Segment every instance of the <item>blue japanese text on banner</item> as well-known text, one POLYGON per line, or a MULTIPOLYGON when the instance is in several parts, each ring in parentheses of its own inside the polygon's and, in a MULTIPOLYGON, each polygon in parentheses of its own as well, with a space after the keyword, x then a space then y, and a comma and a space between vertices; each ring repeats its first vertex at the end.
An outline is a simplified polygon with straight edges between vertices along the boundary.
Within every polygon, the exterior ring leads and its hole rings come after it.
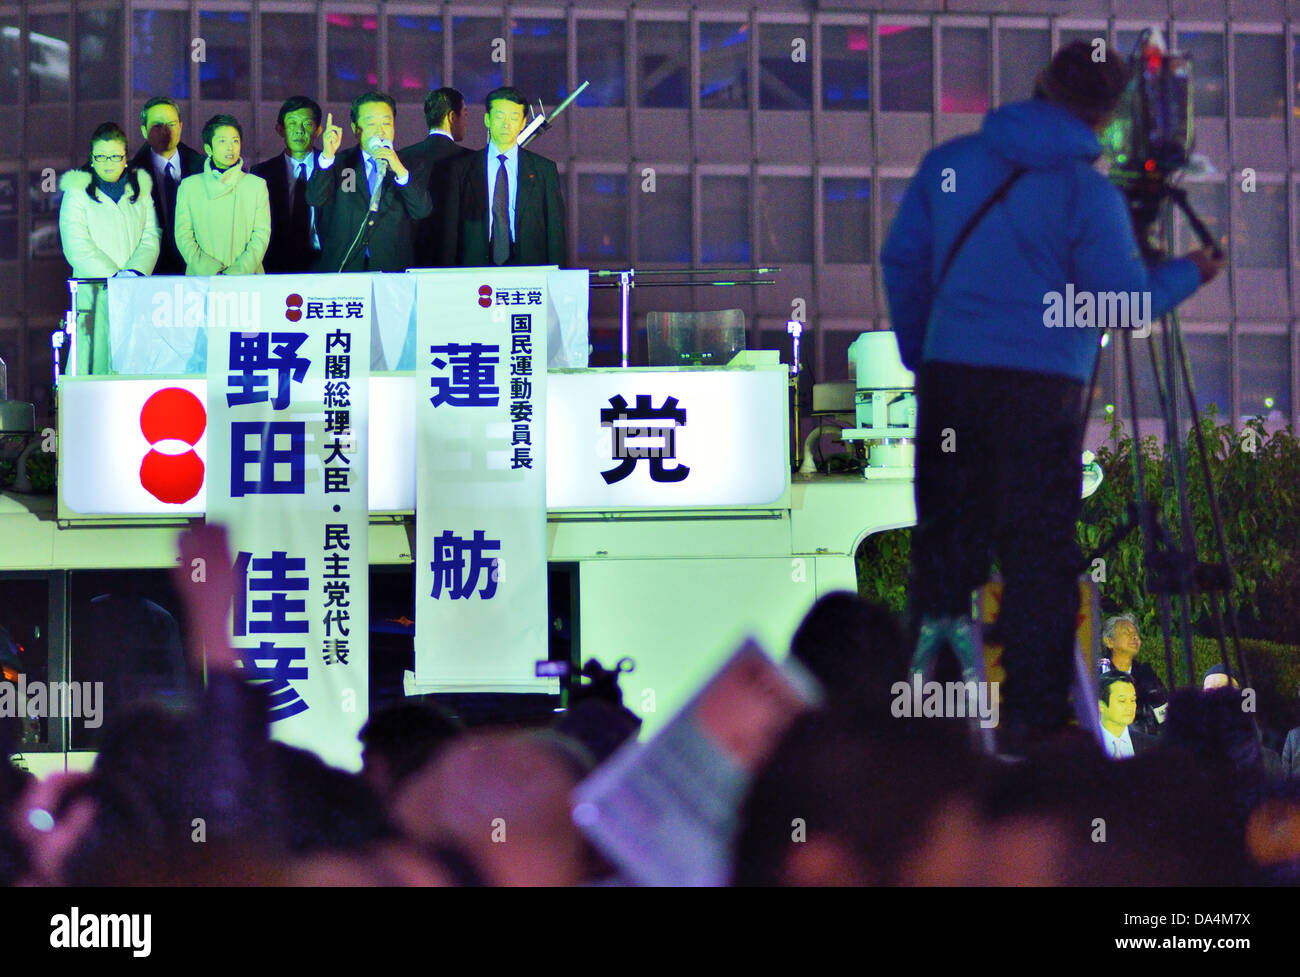
POLYGON ((554 692, 555 680, 535 678, 535 663, 548 657, 545 466, 547 330, 546 269, 480 269, 471 271, 417 273, 416 504, 416 683, 449 691, 554 692))
POLYGON ((361 768, 358 734, 368 712, 368 561, 367 426, 372 300, 369 282, 349 276, 275 276, 212 284, 208 297, 208 438, 207 519, 228 525, 236 573, 231 629, 247 678, 266 684, 271 700, 271 731, 276 740, 316 751, 327 763, 353 770, 361 768))

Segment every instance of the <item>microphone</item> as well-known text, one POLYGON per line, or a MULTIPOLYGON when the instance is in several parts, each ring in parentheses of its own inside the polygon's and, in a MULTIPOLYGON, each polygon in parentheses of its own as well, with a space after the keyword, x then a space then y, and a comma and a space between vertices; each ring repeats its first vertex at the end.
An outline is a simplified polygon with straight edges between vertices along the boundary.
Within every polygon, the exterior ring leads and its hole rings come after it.
MULTIPOLYGON (((376 181, 371 193, 369 209, 372 213, 378 211, 383 182, 388 168, 387 160, 376 158, 376 181)), ((368 140, 366 146, 368 152, 373 156, 378 149, 392 149, 393 145, 391 141, 376 136, 368 140)))

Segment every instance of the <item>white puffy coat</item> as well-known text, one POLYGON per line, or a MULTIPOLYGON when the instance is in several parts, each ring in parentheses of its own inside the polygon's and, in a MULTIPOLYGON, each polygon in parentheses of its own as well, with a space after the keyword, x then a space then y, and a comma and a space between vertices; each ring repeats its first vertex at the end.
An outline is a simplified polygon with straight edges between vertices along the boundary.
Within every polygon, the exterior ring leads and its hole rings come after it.
POLYGON ((88 193, 93 177, 83 170, 70 170, 61 177, 59 185, 63 195, 60 207, 59 226, 63 251, 75 278, 106 278, 123 269, 138 271, 142 276, 151 274, 158 258, 160 243, 159 233, 152 195, 152 179, 145 170, 136 170, 139 192, 133 201, 129 187, 116 204, 100 192, 93 201, 88 193))

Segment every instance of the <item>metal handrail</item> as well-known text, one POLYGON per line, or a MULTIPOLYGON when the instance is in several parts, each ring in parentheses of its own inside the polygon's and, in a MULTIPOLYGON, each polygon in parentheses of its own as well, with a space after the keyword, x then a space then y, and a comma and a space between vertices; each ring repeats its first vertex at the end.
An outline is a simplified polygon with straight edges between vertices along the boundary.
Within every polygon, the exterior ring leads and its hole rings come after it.
MULTIPOLYGON (((588 273, 598 279, 617 276, 618 282, 591 282, 589 288, 607 288, 618 287, 621 293, 621 367, 629 367, 629 317, 630 292, 637 284, 636 279, 638 275, 642 277, 665 275, 683 276, 698 275, 714 275, 735 273, 752 275, 775 274, 780 272, 780 267, 751 267, 741 268, 642 269, 592 270, 588 273)), ((739 285, 770 285, 776 282, 770 279, 749 279, 751 280, 685 281, 655 281, 643 282, 641 287, 727 287, 739 285)))

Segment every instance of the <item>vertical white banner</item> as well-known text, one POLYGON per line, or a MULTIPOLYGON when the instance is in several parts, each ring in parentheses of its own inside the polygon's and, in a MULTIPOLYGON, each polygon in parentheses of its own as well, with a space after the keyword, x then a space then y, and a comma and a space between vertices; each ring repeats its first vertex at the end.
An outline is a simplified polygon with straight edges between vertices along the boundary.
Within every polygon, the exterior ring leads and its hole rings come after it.
POLYGON ((546 269, 500 269, 417 273, 416 502, 416 683, 449 691, 554 693, 556 680, 535 678, 535 662, 548 658, 545 465, 547 332, 546 269))
POLYGON ((236 566, 236 591, 232 611, 232 639, 249 680, 266 684, 270 695, 272 737, 315 752, 328 763, 350 770, 361 769, 358 733, 368 713, 368 558, 367 427, 372 297, 369 276, 253 276, 212 280, 206 307, 208 430, 207 519, 228 525, 236 566))

